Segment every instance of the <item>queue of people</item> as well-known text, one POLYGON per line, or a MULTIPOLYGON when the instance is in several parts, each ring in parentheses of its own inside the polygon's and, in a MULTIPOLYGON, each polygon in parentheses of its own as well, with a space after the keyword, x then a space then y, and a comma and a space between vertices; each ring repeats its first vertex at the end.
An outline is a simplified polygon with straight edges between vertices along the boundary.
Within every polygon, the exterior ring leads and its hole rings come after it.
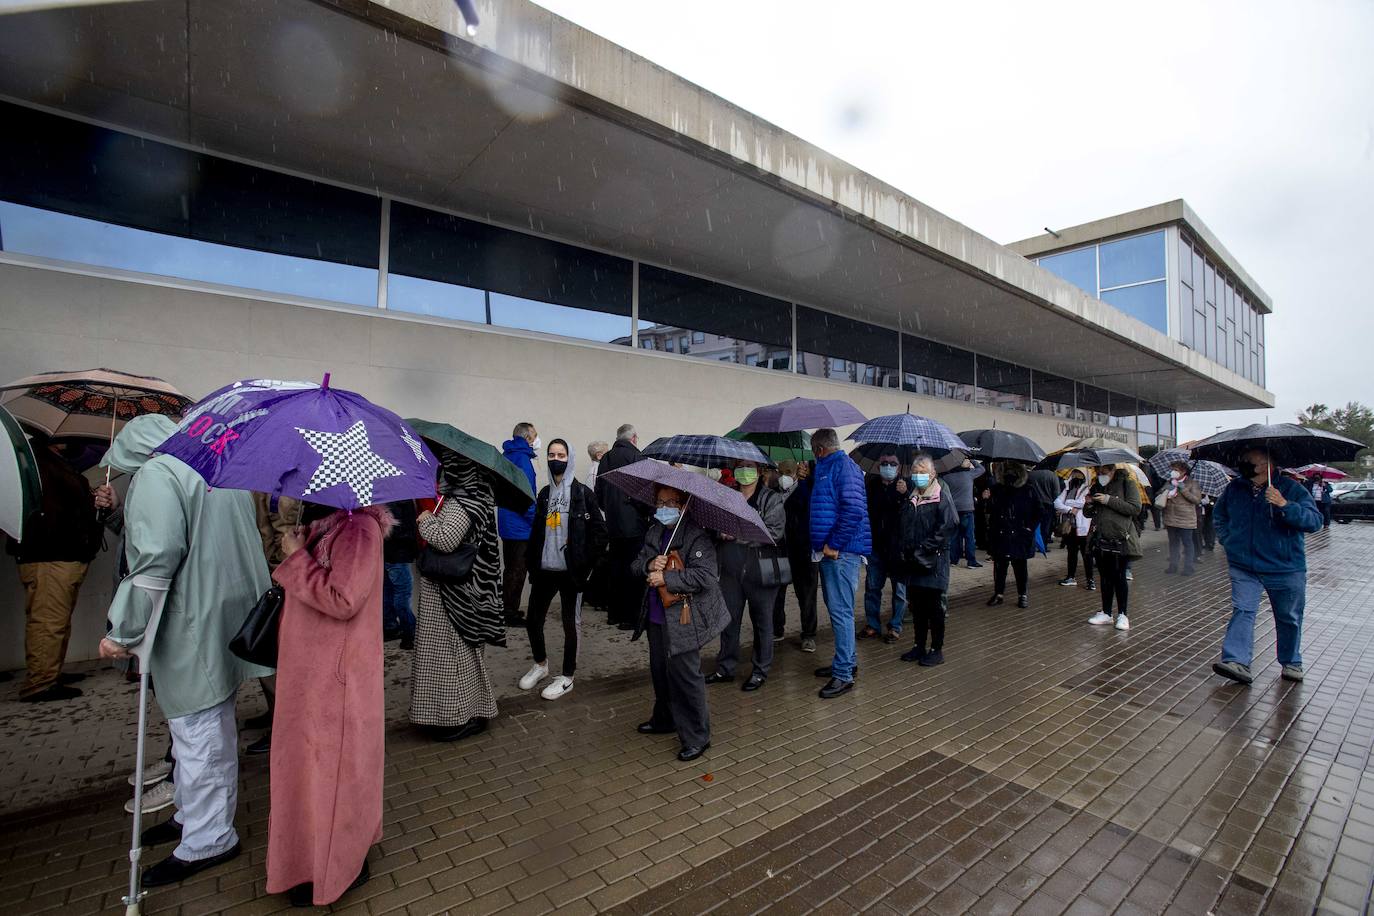
MULTIPOLYGON (((835 652, 819 669, 821 700, 837 699, 857 684, 856 638, 898 642, 910 609, 913 645, 899 657, 923 667, 943 665, 951 569, 961 558, 974 567, 978 514, 994 566, 991 606, 1003 605, 1010 572, 1020 608, 1029 607, 1029 560, 1059 531, 1069 552, 1064 586, 1074 586, 1080 559, 1089 591, 1100 587, 1101 607, 1087 622, 1129 631, 1130 565, 1142 556, 1139 537, 1147 506, 1157 501, 1170 539, 1170 573, 1192 574, 1197 557, 1192 537, 1206 502, 1187 462, 1176 463, 1157 500, 1142 499, 1142 487, 1126 465, 1071 469, 1046 510, 1046 485, 1021 462, 958 463, 941 475, 931 454, 883 451, 867 478, 830 428, 811 435, 814 462, 781 461, 775 470, 741 459, 720 477, 757 513, 768 539, 710 531, 693 521, 686 491, 660 484, 650 504, 632 499, 605 476, 642 460, 633 425, 620 426, 613 445, 591 444, 592 481, 576 479, 576 449, 560 437, 543 446, 532 423, 518 423, 501 451, 535 484, 541 457, 547 473, 527 513, 499 507, 491 479, 474 460, 444 451, 436 471, 437 499, 340 510, 204 485, 204 480, 176 457, 155 453, 174 427, 161 415, 128 421, 104 461, 132 478, 124 498, 67 477, 58 447, 43 451, 56 519, 81 535, 69 554, 57 549, 58 532, 35 536, 19 559, 31 605, 30 679, 20 693, 28 700, 70 696, 59 676, 70 612, 101 524, 95 512, 117 510, 122 523, 121 574, 100 656, 120 660, 144 637, 151 606, 129 577, 150 573, 173 581, 150 666, 173 740, 167 770, 174 816, 143 831, 144 846, 176 845, 143 879, 147 887, 172 884, 239 855, 236 696, 243 682, 260 678, 270 702, 259 747, 273 768, 266 888, 300 906, 327 905, 368 879, 367 855, 381 835, 384 753, 383 640, 397 639, 414 652, 409 720, 435 742, 453 742, 479 735, 498 712, 485 649, 506 646, 506 628, 524 626, 533 658, 519 686, 554 701, 574 690, 585 589, 599 575, 611 623, 647 636, 654 705, 639 734, 677 734, 679 761, 696 760, 712 745, 707 686, 734 682, 739 674, 746 609, 753 637, 744 692, 764 688, 787 623, 785 592, 790 584, 800 609, 800 649, 816 651, 818 591, 830 616, 835 652), (226 647, 270 579, 285 590, 276 672, 242 661, 226 647), (559 597, 563 638, 562 666, 553 678, 544 633, 554 596, 559 597), (471 570, 457 581, 426 566, 425 551, 460 552, 470 555, 471 570), (855 633, 855 598, 863 582, 864 623, 855 633), (703 672, 702 651, 718 640, 712 672, 703 672), (418 567, 418 609, 411 615, 412 565, 418 567)), ((1215 503, 1216 531, 1229 559, 1234 607, 1216 673, 1250 684, 1254 619, 1260 595, 1268 591, 1279 629, 1278 654, 1285 680, 1300 681, 1305 572, 1302 535, 1322 526, 1319 489, 1275 474, 1267 451, 1256 448, 1215 503)))

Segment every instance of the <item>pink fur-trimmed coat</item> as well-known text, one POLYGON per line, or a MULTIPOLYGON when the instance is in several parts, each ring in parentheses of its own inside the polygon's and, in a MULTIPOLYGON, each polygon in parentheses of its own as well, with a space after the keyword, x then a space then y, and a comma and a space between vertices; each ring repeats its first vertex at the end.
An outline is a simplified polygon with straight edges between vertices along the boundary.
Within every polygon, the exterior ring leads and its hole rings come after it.
POLYGON ((305 547, 283 561, 272 576, 286 591, 281 621, 271 757, 267 892, 278 893, 311 881, 315 905, 326 905, 338 899, 358 875, 370 847, 381 838, 384 755, 383 653, 382 648, 383 540, 395 523, 386 507, 374 506, 350 513, 339 511, 313 524, 305 547))

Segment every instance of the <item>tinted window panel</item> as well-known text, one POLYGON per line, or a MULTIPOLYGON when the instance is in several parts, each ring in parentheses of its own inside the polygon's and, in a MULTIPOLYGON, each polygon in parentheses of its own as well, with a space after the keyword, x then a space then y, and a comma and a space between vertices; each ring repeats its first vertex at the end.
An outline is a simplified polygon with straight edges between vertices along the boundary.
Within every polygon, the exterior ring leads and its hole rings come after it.
POLYGON ((1032 377, 1034 396, 1033 411, 1045 415, 1070 420, 1075 419, 1074 406, 1074 383, 1068 379, 1044 373, 1036 369, 1032 377))
POLYGON ((1003 409, 1024 411, 1030 408, 1031 374, 1029 369, 1000 360, 980 355, 977 359, 978 404, 985 406, 993 406, 1003 409))
POLYGON ((789 370, 791 354, 791 303, 711 281, 648 265, 640 265, 639 337, 652 336, 658 343, 658 349, 666 349, 669 340, 690 338, 691 343, 682 347, 680 352, 699 358, 789 370))
POLYGON ((1107 291, 1101 295, 1103 300, 1129 315, 1167 334, 1167 294, 1165 281, 1161 281, 1107 291))
POLYGON ((1160 231, 1105 243, 1099 245, 1100 285, 1103 290, 1116 286, 1150 280, 1161 279, 1165 277, 1165 233, 1160 231))
POLYGON ((802 374, 881 387, 898 387, 898 332, 798 305, 797 311, 797 345, 799 357, 798 372, 802 374))
POLYGON ((1097 296, 1097 267, 1095 246, 1084 249, 1044 257, 1039 260, 1039 265, 1065 280, 1077 286, 1091 296, 1097 296))

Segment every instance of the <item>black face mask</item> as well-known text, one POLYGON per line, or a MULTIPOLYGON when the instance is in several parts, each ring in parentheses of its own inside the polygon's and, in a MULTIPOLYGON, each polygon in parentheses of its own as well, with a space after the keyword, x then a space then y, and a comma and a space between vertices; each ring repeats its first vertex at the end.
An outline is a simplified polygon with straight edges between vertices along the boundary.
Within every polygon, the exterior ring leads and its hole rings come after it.
POLYGON ((1252 480, 1256 475, 1258 468, 1254 463, 1247 461, 1238 462, 1237 470, 1244 479, 1248 480, 1252 480))
POLYGON ((567 471, 568 462, 564 460, 548 459, 547 463, 550 471, 554 476, 561 476, 567 471))

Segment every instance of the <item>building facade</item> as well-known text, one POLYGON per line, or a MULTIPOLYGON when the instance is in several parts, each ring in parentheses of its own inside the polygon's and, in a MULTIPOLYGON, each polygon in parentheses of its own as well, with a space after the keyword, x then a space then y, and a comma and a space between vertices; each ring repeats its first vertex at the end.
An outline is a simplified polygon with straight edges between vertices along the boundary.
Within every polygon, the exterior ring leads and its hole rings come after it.
MULTIPOLYGON (((164 377, 195 397, 240 377, 332 378, 402 413, 451 422, 494 442, 524 419, 579 446, 632 421, 646 438, 676 432, 726 432, 753 406, 798 395, 846 398, 870 416, 910 409, 963 429, 993 425, 1026 433, 1050 448, 1077 436, 1104 434, 1134 445, 1171 443, 1174 411, 1265 406, 1262 322, 1226 303, 1268 303, 1198 232, 1174 224, 1163 277, 1089 286, 984 237, 861 171, 604 40, 522 0, 483 4, 479 34, 467 37, 452 5, 412 0, 151 0, 4 15, 0 40, 0 372, 9 379, 45 370, 102 365, 164 377), (1165 279, 1170 317, 1162 323, 1140 301, 1156 294, 1119 292, 1165 279), (1185 290, 1202 332, 1175 329, 1185 290), (1171 273, 1185 239, 1204 259, 1171 273)), ((87 582, 73 655, 91 655, 102 631, 108 579, 98 567, 87 582)), ((5 570, 0 601, 18 607, 18 586, 5 570)), ((23 645, 12 613, 1 645, 23 645)))

